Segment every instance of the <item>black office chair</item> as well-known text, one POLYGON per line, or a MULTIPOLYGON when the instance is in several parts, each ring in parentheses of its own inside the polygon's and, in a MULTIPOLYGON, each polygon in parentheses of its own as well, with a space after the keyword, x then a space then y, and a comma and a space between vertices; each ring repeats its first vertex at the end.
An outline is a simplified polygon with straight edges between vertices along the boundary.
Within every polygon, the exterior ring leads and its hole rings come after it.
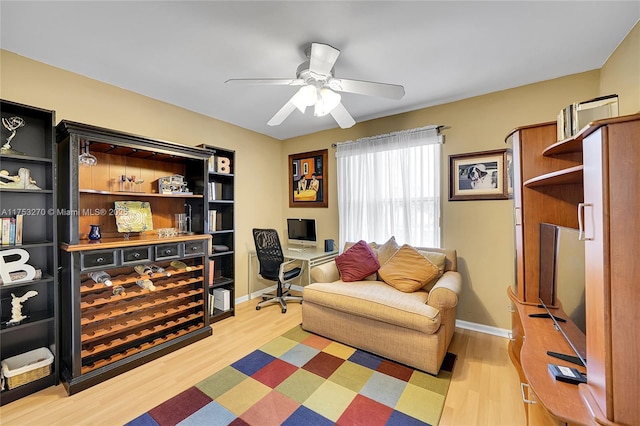
POLYGON ((273 294, 266 294, 262 296, 262 301, 257 304, 256 310, 260 310, 263 304, 272 303, 278 303, 281 305, 282 313, 286 313, 287 307, 286 300, 296 300, 302 302, 302 297, 290 295, 291 282, 301 277, 302 273, 302 265, 295 267, 290 266, 295 262, 301 261, 295 260, 285 262, 283 252, 276 229, 253 229, 253 234, 259 266, 259 275, 265 279, 277 282, 277 291, 273 294), (288 287, 284 289, 286 283, 288 287))

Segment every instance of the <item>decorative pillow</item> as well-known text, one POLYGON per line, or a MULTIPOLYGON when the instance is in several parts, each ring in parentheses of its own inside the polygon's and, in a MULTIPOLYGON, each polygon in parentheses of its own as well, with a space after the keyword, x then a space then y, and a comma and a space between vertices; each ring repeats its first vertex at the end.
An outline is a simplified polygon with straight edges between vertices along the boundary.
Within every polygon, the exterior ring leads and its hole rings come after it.
POLYGON ((418 290, 438 276, 439 272, 438 267, 425 257, 420 254, 417 250, 409 245, 405 244, 384 264, 379 268, 378 273, 382 280, 393 287, 403 292, 413 292, 418 290))
POLYGON ((384 265, 400 248, 397 243, 393 235, 388 241, 378 248, 377 256, 379 261, 381 265, 384 265))
POLYGON ((376 272, 381 267, 376 255, 371 248, 363 239, 352 246, 343 253, 335 258, 336 264, 342 280, 346 282, 359 281, 376 272))
POLYGON ((420 254, 429 260, 438 267, 439 272, 437 276, 428 282, 423 288, 425 290, 430 291, 433 286, 444 273, 445 271, 446 256, 444 253, 427 251, 417 250, 420 254))

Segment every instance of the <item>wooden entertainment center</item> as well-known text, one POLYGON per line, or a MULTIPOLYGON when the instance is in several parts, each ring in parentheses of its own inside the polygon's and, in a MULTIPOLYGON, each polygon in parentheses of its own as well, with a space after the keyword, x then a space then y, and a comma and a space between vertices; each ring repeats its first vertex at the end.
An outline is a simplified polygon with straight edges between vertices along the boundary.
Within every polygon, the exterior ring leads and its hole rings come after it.
MULTIPOLYGON (((640 339, 634 337, 640 327, 640 286, 637 281, 640 274, 637 255, 640 250, 640 234, 634 228, 640 206, 640 113, 592 122, 573 137, 557 142, 556 121, 517 128, 507 136, 506 141, 513 149, 513 173, 516 262, 516 279, 508 294, 514 308, 512 315, 512 340, 509 346, 510 356, 520 375, 528 422, 532 425, 552 424, 640 425, 640 361, 640 339), (580 229, 585 244, 586 318, 587 337, 569 322, 571 339, 586 346, 587 368, 577 368, 587 374, 587 384, 576 385, 557 381, 546 368, 549 363, 577 367, 547 355, 547 350, 569 354, 573 351, 549 318, 533 318, 528 315, 546 312, 538 306, 539 300, 550 306, 553 289, 540 286, 540 238, 539 227, 542 222, 580 229)), ((553 315, 561 318, 565 315, 560 306, 554 306, 553 315)))

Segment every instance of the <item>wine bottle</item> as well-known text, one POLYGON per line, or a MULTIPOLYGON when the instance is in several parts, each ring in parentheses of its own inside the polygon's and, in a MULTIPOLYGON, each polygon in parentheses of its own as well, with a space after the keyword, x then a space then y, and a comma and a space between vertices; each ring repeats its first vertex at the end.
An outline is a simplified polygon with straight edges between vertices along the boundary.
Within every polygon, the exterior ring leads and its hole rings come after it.
POLYGON ((145 265, 136 265, 135 267, 134 265, 134 270, 140 275, 144 275, 146 274, 150 276, 154 275, 152 270, 149 266, 145 265))
POLYGON ((192 270, 191 266, 186 265, 184 262, 176 260, 175 260, 170 263, 170 264, 173 268, 178 269, 185 269, 186 271, 190 271, 192 270))
POLYGON ((155 291, 157 289, 156 288, 152 281, 147 279, 143 280, 137 280, 136 283, 139 286, 143 289, 147 289, 151 291, 155 291))
POLYGON ((171 275, 171 273, 167 271, 163 268, 157 265, 153 264, 149 266, 149 267, 153 273, 161 273, 168 277, 172 276, 171 275))
POLYGON ((126 296, 126 292, 123 286, 115 286, 114 288, 113 286, 112 294, 115 295, 119 295, 123 297, 126 296))
POLYGON ((89 277, 95 281, 97 283, 102 283, 109 287, 112 286, 111 276, 108 273, 104 271, 95 271, 97 272, 93 272, 89 273, 89 277))

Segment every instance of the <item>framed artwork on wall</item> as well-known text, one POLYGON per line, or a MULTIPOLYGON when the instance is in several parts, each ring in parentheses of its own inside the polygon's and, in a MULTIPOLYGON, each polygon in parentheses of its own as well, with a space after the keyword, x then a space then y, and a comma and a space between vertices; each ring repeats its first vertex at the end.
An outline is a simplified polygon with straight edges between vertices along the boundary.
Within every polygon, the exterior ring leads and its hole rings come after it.
POLYGON ((476 200, 496 200, 513 198, 512 152, 508 149, 494 150, 453 155, 449 155, 449 201, 476 200))
POLYGON ((289 207, 328 207, 328 185, 327 162, 328 149, 289 155, 289 207))

